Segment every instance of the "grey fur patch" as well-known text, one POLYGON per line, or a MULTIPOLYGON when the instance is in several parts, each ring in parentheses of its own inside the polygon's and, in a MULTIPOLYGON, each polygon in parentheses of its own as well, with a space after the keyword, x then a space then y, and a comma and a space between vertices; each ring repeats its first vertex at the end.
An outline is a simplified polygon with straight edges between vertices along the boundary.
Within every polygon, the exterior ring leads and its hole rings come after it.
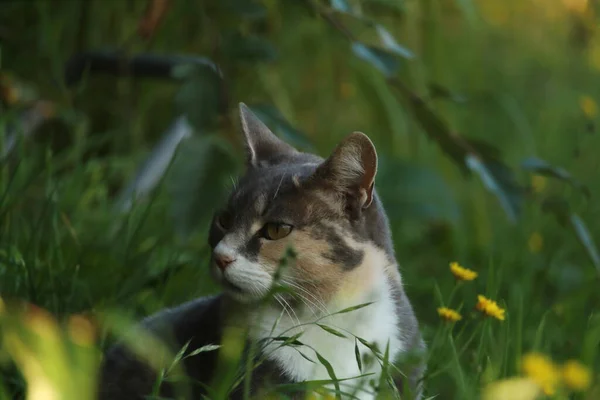
POLYGON ((321 223, 317 223, 311 232, 312 236, 316 239, 325 240, 328 244, 331 250, 321 255, 325 258, 335 263, 343 265, 345 270, 350 270, 361 264, 364 257, 364 251, 355 249, 353 249, 333 227, 321 223))

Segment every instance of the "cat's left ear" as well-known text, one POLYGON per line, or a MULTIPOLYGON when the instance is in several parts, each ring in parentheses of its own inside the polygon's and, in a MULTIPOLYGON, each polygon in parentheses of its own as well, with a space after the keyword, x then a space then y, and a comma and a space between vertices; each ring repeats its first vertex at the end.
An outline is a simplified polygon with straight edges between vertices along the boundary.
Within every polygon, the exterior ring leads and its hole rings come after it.
POLYGON ((290 156, 298 153, 296 149, 279 139, 244 103, 240 103, 239 106, 240 119, 245 139, 247 162, 247 167, 258 167, 271 164, 275 160, 280 158, 286 155, 290 156))
POLYGON ((377 170, 377 156, 375 148, 371 140, 364 133, 358 132, 354 132, 344 139, 336 148, 327 160, 320 165, 315 173, 316 178, 325 180, 337 190, 350 195, 355 198, 359 207, 365 209, 371 205, 373 198, 374 182, 377 170))

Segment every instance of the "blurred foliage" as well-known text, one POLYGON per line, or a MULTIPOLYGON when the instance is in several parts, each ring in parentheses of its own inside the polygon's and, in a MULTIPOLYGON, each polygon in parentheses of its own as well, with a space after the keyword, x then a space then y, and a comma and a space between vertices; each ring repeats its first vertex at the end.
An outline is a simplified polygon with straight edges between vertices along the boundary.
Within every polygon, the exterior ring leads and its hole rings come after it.
MULTIPOLYGON (((580 358, 590 369, 599 371, 600 324, 598 320, 600 259, 595 240, 600 236, 597 171, 600 142, 597 132, 600 60, 599 5, 591 0, 233 0, 27 1, 9 0, 0 4, 0 126, 4 137, 0 170, 0 294, 5 299, 23 299, 49 311, 61 323, 88 326, 74 313, 102 314, 118 308, 124 322, 194 297, 218 291, 207 275, 207 226, 243 161, 236 111, 238 101, 246 102, 275 133, 301 149, 325 156, 342 137, 357 129, 372 137, 380 156, 377 187, 388 212, 404 280, 430 347, 427 393, 448 398, 477 398, 481 384, 516 374, 521 354, 529 350, 547 352, 555 359, 580 358), (508 312, 506 322, 480 321, 468 312, 480 291, 500 300, 508 312), (450 260, 460 260, 481 274, 475 283, 458 287, 446 269, 450 260), (454 327, 442 326, 434 310, 457 300, 466 317, 454 327)), ((0 398, 21 398, 33 375, 42 380, 28 390, 32 399, 35 390, 51 390, 44 379, 65 383, 64 378, 41 373, 39 368, 69 368, 76 362, 45 347, 57 341, 52 318, 44 315, 46 338, 38 344, 15 332, 22 325, 20 314, 2 316, 0 398)), ((69 351, 70 357, 82 357, 82 368, 94 369, 96 355, 69 351)), ((104 346, 108 333, 124 332, 108 324, 98 331, 98 346, 104 346)), ((78 384, 93 385, 84 377, 65 384, 66 394, 78 384)), ((580 398, 595 399, 600 388, 593 388, 580 398)), ((66 346, 78 341, 65 335, 66 346)))

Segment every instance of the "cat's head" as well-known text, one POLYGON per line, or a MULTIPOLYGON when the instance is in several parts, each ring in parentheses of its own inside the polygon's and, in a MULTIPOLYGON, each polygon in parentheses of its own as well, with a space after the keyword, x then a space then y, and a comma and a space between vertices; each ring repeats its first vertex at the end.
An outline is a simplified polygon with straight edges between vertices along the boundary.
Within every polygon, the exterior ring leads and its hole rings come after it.
POLYGON ((297 257, 283 273, 283 281, 315 301, 327 301, 341 286, 346 276, 366 262, 365 243, 369 243, 371 234, 380 222, 374 201, 374 183, 377 167, 377 154, 371 141, 364 133, 355 132, 346 137, 327 159, 298 151, 275 136, 244 104, 240 104, 240 118, 245 139, 247 159, 246 171, 234 188, 225 206, 215 214, 210 230, 209 243, 212 249, 211 271, 229 295, 240 301, 251 301, 263 297, 271 286, 280 262, 291 246, 297 257))

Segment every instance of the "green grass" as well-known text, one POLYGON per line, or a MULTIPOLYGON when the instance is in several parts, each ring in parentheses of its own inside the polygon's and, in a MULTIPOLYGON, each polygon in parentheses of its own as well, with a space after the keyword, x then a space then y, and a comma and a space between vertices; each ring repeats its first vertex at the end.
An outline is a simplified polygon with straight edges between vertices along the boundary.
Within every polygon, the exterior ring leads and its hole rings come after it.
MULTIPOLYGON (((44 390, 42 375, 30 362, 38 360, 64 398, 78 398, 93 385, 92 372, 110 332, 121 338, 131 322, 162 308, 219 290, 208 276, 207 228, 210 216, 229 184, 229 176, 241 170, 242 154, 235 113, 236 102, 273 104, 295 129, 275 123, 279 135, 325 156, 344 135, 359 129, 372 137, 381 158, 377 186, 389 214, 406 290, 414 305, 428 346, 427 395, 445 399, 476 399, 487 383, 519 375, 522 356, 533 351, 546 354, 558 363, 577 358, 595 373, 595 386, 581 394, 558 393, 555 398, 594 399, 599 396, 600 330, 598 279, 600 274, 569 224, 542 210, 544 200, 560 198, 585 222, 593 240, 600 241, 597 113, 593 102, 600 97, 600 39, 593 28, 598 22, 596 6, 591 1, 585 13, 568 9, 562 1, 507 0, 501 3, 485 1, 388 0, 349 2, 384 26, 417 57, 403 60, 394 75, 425 100, 454 133, 492 143, 523 186, 531 186, 532 174, 519 167, 524 158, 534 156, 566 169, 591 192, 589 198, 567 182, 547 177, 526 199, 517 222, 511 223, 495 195, 486 189, 477 175, 466 175, 425 131, 413 109, 388 83, 380 71, 352 54, 348 39, 304 6, 288 1, 264 0, 265 14, 257 17, 212 1, 175 0, 152 40, 145 41, 135 33, 147 2, 129 1, 49 2, 8 1, 0 18, 1 67, 13 86, 22 81, 33 88, 38 98, 53 102, 57 118, 43 125, 33 140, 24 141, 0 167, 0 294, 7 306, 18 298, 50 312, 5 313, 1 315, 0 398, 23 398, 28 378, 30 390, 44 390), (217 59, 226 77, 230 107, 211 128, 191 139, 156 190, 127 213, 114 211, 121 192, 179 110, 195 115, 206 95, 191 77, 184 95, 178 82, 87 74, 74 90, 61 85, 64 63, 76 51, 119 47, 129 53, 194 54, 217 59), (495 300, 507 311, 505 321, 484 318, 474 309, 479 293, 495 300), (453 260, 480 273, 477 280, 457 286, 447 266, 453 260), (460 310, 464 318, 452 326, 441 322, 435 310, 442 305, 460 310), (254 47, 229 38, 233 32, 264 38, 254 47), (101 322, 92 340, 89 326, 72 315, 89 315, 101 322), (466 100, 460 103, 429 89, 434 82, 466 100), (59 325, 59 339, 51 335, 54 318, 59 325), (66 351, 51 345, 64 339, 66 351)), ((28 103, 23 94, 18 102, 2 106, 0 130, 5 133, 28 103)), ((343 19, 362 40, 373 40, 372 33, 357 26, 351 17, 343 19)))

